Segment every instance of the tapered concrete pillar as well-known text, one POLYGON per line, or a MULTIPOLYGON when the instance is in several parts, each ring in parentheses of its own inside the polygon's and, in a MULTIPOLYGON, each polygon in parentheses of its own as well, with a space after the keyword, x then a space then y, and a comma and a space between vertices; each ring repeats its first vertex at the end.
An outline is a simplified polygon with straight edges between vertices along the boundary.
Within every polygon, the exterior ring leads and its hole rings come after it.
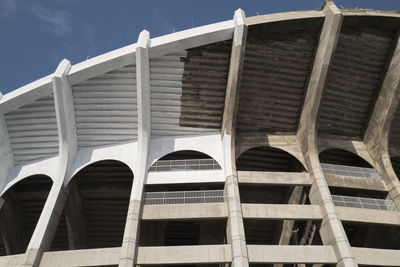
POLYGON ((316 120, 329 67, 335 50, 341 27, 343 17, 340 11, 331 1, 326 1, 323 10, 326 16, 324 22, 321 33, 312 71, 300 120, 297 136, 306 162, 306 166, 312 180, 312 184, 309 196, 312 204, 320 206, 323 216, 320 233, 324 245, 333 245, 338 262, 336 266, 358 266, 352 253, 350 245, 341 223, 335 210, 331 195, 319 162, 316 138, 316 120))
POLYGON ((136 168, 131 194, 124 234, 123 242, 120 256, 119 267, 132 267, 136 263, 139 240, 139 223, 142 210, 142 202, 144 186, 144 182, 147 174, 147 160, 151 137, 150 120, 150 70, 149 57, 150 35, 148 31, 145 30, 140 33, 136 50, 136 61, 138 117, 138 146, 136 168))
POLYGON ((389 198, 393 200, 400 211, 400 183, 392 167, 389 152, 389 139, 390 127, 394 118, 397 109, 399 105, 400 95, 400 38, 397 36, 396 44, 393 55, 391 60, 372 114, 364 138, 364 142, 374 162, 374 166, 386 184, 390 191, 389 198))
POLYGON ((241 80, 247 34, 247 27, 244 22, 245 18, 244 12, 240 9, 235 12, 234 19, 235 26, 232 47, 231 57, 226 96, 222 127, 221 131, 223 136, 224 168, 226 177, 225 188, 226 200, 228 204, 229 214, 227 224, 227 239, 232 248, 232 266, 236 267, 241 266, 249 266, 241 206, 235 160, 235 119, 238 103, 238 97, 241 80))
POLYGON ((53 184, 27 249, 25 256, 24 262, 21 266, 39 266, 43 252, 49 250, 52 243, 53 237, 57 228, 59 219, 61 215, 67 195, 64 186, 64 180, 69 174, 77 149, 77 143, 75 123, 75 116, 73 104, 72 90, 68 81, 67 75, 71 67, 69 60, 63 60, 59 65, 52 79, 53 90, 57 122, 59 142, 59 159, 56 177, 53 177, 53 184))

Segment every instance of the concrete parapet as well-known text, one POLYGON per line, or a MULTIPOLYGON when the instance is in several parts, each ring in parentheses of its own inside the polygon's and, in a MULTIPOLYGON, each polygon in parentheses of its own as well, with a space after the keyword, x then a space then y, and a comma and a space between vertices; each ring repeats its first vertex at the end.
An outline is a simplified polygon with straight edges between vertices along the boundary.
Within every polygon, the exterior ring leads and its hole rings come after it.
POLYGON ((307 219, 316 220, 323 218, 319 205, 296 205, 274 204, 242 204, 242 208, 243 218, 250 219, 248 218, 257 219, 265 219, 284 220, 288 219, 303 220, 309 220, 307 219))
POLYGON ((353 247, 352 249, 357 261, 359 264, 377 266, 400 266, 400 252, 397 250, 378 249, 366 248, 353 247))
POLYGON ((237 171, 238 175, 239 183, 250 184, 259 184, 282 185, 311 185, 311 181, 308 173, 302 172, 294 173, 296 172, 267 172, 245 171, 237 171))
POLYGON ((204 245, 202 246, 180 246, 158 247, 139 247, 138 255, 137 264, 144 264, 148 265, 153 264, 199 264, 222 263, 227 263, 232 261, 231 245, 204 245))
POLYGON ((300 263, 305 264, 323 264, 336 263, 336 258, 334 250, 332 246, 301 246, 279 245, 248 245, 249 261, 251 263, 269 263, 292 264, 300 263))
POLYGON ((65 251, 49 252, 45 252, 40 263, 40 267, 78 267, 101 266, 118 264, 120 251, 120 248, 103 248, 101 249, 91 249, 79 250, 65 251))
POLYGON ((204 203, 202 204, 182 204, 160 205, 146 205, 143 207, 142 220, 159 220, 182 219, 196 219, 219 218, 228 218, 228 209, 226 203, 204 203))
POLYGON ((372 223, 379 224, 396 225, 400 225, 400 214, 396 211, 378 210, 370 209, 366 209, 346 207, 336 207, 336 211, 341 221, 354 222, 372 223))

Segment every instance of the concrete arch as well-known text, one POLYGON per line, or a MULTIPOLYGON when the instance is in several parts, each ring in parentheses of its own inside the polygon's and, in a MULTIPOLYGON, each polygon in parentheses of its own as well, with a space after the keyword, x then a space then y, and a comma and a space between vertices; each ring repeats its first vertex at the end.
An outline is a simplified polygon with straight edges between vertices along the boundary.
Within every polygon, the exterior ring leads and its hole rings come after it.
POLYGON ((68 185, 73 178, 82 170, 91 165, 94 164, 104 161, 115 161, 121 163, 125 165, 129 168, 132 173, 133 177, 135 172, 132 165, 130 163, 120 159, 118 159, 105 155, 104 158, 98 159, 97 159, 94 161, 90 161, 86 162, 80 166, 74 169, 72 173, 71 171, 71 174, 64 182, 65 185, 68 185))
POLYGON ((245 152, 251 149, 258 147, 270 147, 276 149, 281 150, 287 153, 298 160, 303 166, 307 172, 308 171, 306 165, 299 147, 299 153, 295 154, 295 150, 293 149, 289 149, 285 146, 281 146, 273 144, 260 144, 258 145, 241 146, 236 150, 235 157, 236 157, 235 161, 245 152))
MULTIPOLYGON (((197 156, 201 157, 205 159, 213 159, 216 161, 212 156, 206 153, 200 152, 202 151, 190 150, 180 150, 176 151, 166 154, 154 161, 149 169, 156 163, 160 160, 162 160, 167 157, 175 154, 178 155, 178 153, 183 152, 196 152, 193 154, 197 154, 197 156)), ((192 158, 186 158, 189 159, 198 159, 196 156, 196 155, 190 155, 188 156, 192 158)), ((180 156, 178 156, 183 158, 181 159, 186 159, 185 156, 180 156)), ((220 168, 222 169, 222 166, 217 162, 220 168)))
POLYGON ((198 137, 170 139, 162 139, 158 140, 154 139, 152 141, 146 169, 149 169, 152 164, 164 156, 174 152, 186 150, 190 150, 195 151, 206 154, 218 162, 219 165, 223 168, 224 166, 223 161, 222 144, 221 140, 220 135, 211 135, 213 136, 198 137))
MULTIPOLYGON (((349 149, 335 148, 328 148, 321 151, 320 151, 318 155, 321 163, 328 163, 335 164, 333 159, 329 159, 336 153, 342 153, 344 157, 345 156, 349 156, 347 157, 354 156, 351 163, 349 160, 349 164, 342 163, 344 164, 336 163, 340 165, 353 166, 370 168, 374 168, 374 164, 373 164, 372 160, 370 161, 359 154, 348 150, 349 149), (325 159, 332 162, 321 162, 321 156, 322 154, 326 155, 327 151, 331 151, 328 153, 331 153, 330 155, 328 154, 328 158, 325 159)), ((344 163, 342 156, 341 159, 344 163)))
POLYGON ((241 153, 236 156, 236 167, 238 171, 240 167, 238 167, 238 160, 246 153, 252 150, 263 148, 268 148, 270 149, 269 153, 270 152, 276 153, 274 152, 282 153, 288 157, 287 159, 296 165, 298 165, 295 167, 296 171, 307 171, 305 164, 302 163, 296 156, 285 150, 278 147, 272 146, 254 146, 252 147, 247 149, 243 151, 241 151, 241 153))

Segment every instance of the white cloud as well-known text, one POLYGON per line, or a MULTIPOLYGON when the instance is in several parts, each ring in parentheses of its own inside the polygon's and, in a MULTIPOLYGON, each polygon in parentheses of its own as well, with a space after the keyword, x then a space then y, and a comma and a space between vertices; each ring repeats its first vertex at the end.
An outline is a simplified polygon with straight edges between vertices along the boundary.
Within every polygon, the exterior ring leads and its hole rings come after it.
POLYGON ((61 36, 67 34, 72 31, 72 14, 66 11, 48 8, 41 5, 36 4, 31 7, 31 10, 38 20, 39 19, 44 25, 44 26, 57 35, 61 36))

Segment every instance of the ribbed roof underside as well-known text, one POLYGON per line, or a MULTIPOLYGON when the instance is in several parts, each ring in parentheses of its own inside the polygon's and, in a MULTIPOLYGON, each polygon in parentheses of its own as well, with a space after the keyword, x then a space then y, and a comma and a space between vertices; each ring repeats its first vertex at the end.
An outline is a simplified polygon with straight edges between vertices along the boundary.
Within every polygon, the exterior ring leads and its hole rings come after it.
POLYGON ((185 62, 182 83, 182 95, 181 99, 182 105, 180 120, 180 125, 187 127, 207 128, 214 129, 220 129, 222 120, 225 98, 226 85, 228 76, 232 43, 231 40, 223 42, 216 43, 194 48, 188 50, 185 62))
POLYGON ((153 137, 195 135, 199 133, 218 133, 221 126, 222 117, 225 98, 226 82, 228 76, 231 42, 223 42, 190 49, 179 53, 169 54, 162 57, 154 58, 150 59, 151 75, 151 128, 153 137))
MULTIPOLYGON (((397 150, 400 150, 400 107, 398 107, 394 116, 394 118, 392 122, 389 134, 389 148, 393 148, 397 150)), ((400 156, 399 154, 394 155, 396 156, 400 156)))
POLYGON ((120 142, 137 140, 137 112, 136 89, 136 70, 135 65, 131 65, 93 78, 79 84, 73 86, 73 93, 77 135, 79 149, 108 145, 120 142))
POLYGON ((392 52, 392 42, 395 32, 387 30, 383 30, 370 27, 363 27, 361 19, 359 27, 354 27, 354 25, 347 25, 345 20, 341 31, 332 63, 329 70, 320 108, 318 122, 318 129, 320 133, 339 135, 355 138, 362 138, 379 91, 388 60, 390 60, 392 52))
POLYGON ((58 155, 58 135, 54 99, 51 94, 47 97, 41 98, 27 105, 21 107, 14 111, 5 114, 5 119, 7 126, 12 152, 14 156, 15 165, 21 165, 28 162, 58 155))
POLYGON ((263 25, 249 26, 245 55, 242 80, 240 91, 239 109, 237 116, 237 124, 236 128, 238 132, 296 132, 300 113, 304 98, 307 81, 312 65, 314 54, 318 40, 320 25, 319 21, 306 22, 307 28, 296 28, 284 31, 277 31, 274 27, 263 25))

